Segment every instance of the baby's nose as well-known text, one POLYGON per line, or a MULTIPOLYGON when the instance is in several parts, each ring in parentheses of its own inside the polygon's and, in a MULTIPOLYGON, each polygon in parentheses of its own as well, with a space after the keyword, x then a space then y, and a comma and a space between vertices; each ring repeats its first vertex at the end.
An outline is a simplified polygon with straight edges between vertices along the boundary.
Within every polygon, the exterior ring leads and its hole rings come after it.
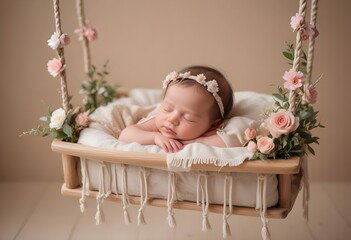
POLYGON ((179 116, 178 115, 174 113, 175 114, 171 114, 168 119, 170 123, 174 125, 178 125, 179 123, 179 116))

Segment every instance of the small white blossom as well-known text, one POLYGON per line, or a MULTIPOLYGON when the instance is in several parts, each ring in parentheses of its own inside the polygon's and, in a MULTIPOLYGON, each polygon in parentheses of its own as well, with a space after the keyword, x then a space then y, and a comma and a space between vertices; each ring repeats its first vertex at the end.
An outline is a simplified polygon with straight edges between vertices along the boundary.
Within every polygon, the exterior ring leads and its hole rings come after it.
POLYGON ((54 50, 56 50, 60 45, 60 35, 56 32, 54 32, 49 40, 47 40, 48 46, 52 48, 54 50))

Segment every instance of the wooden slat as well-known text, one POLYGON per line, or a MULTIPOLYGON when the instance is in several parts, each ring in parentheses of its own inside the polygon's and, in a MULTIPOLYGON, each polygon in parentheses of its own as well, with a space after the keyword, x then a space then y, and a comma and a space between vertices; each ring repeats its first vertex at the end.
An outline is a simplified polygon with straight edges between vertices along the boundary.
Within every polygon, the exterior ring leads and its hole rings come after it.
MULTIPOLYGON (((237 215, 258 217, 260 216, 259 212, 254 209, 256 208, 250 207, 246 207, 234 206, 231 214, 237 215)), ((278 219, 286 217, 288 213, 288 209, 279 207, 272 207, 267 210, 267 216, 270 218, 278 218, 278 219)), ((197 211, 201 211, 201 206, 197 206, 195 202, 181 201, 183 202, 175 202, 172 208, 187 210, 197 211)), ((64 183, 61 189, 61 193, 66 196, 81 197, 81 188, 71 189, 67 188, 64 183)), ((163 199, 158 199, 148 199, 148 205, 159 207, 167 208, 167 200, 163 199)), ((210 212, 222 214, 223 212, 222 205, 218 204, 210 204, 209 209, 210 212)), ((129 196, 129 203, 135 205, 140 205, 140 197, 133 196, 129 196)), ((110 201, 121 202, 122 204, 122 199, 118 197, 117 199, 115 195, 111 195, 105 199, 110 201)), ((98 194, 98 191, 89 191, 87 197, 92 198, 96 198, 98 194)))
MULTIPOLYGON (((59 152, 63 154, 110 162, 113 163, 127 163, 130 165, 141 166, 155 168, 167 169, 166 155, 162 154, 135 152, 117 151, 88 146, 80 144, 64 142, 56 140, 54 140, 51 145, 53 152, 59 152)), ((259 160, 254 160, 246 161, 239 166, 227 167, 229 166, 221 167, 210 164, 195 164, 192 166, 192 170, 194 170, 224 172, 237 172, 256 173, 279 174, 294 174, 299 172, 301 159, 298 157, 293 157, 289 159, 259 160)))

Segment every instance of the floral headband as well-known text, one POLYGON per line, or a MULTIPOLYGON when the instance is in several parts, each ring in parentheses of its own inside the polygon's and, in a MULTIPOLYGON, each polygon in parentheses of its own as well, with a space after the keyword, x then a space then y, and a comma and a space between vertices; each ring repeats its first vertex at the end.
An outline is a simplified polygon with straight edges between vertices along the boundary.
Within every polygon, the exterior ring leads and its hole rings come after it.
POLYGON ((219 108, 220 112, 222 118, 224 118, 224 109, 221 97, 218 95, 219 87, 218 89, 218 84, 216 80, 206 81, 206 76, 202 73, 195 76, 193 74, 192 76, 190 72, 181 73, 175 72, 171 72, 171 73, 167 75, 165 79, 163 81, 163 87, 165 90, 172 81, 188 79, 194 80, 203 86, 206 87, 207 91, 211 93, 215 99, 219 108))

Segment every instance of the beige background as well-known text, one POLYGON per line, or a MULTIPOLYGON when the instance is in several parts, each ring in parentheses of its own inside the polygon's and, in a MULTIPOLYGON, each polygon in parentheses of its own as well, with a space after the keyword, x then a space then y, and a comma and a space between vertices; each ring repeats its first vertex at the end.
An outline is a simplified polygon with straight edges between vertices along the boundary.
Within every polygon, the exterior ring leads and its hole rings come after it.
MULTIPOLYGON (((281 54, 285 47, 284 41, 294 42, 295 36, 289 25, 290 18, 298 10, 298 1, 288 0, 179 0, 175 1, 167 0, 134 1, 130 0, 105 0, 99 1, 85 0, 86 12, 89 22, 99 30, 99 40, 91 44, 93 63, 99 67, 109 59, 110 82, 121 86, 132 87, 160 88, 163 77, 169 72, 191 64, 205 64, 219 68, 230 80, 236 91, 250 90, 268 93, 275 91, 274 85, 282 84, 282 75, 289 67, 281 54)), ((60 107, 59 80, 51 77, 46 70, 46 62, 56 55, 46 44, 54 29, 52 1, 42 0, 0 0, 0 27, 1 117, 0 180, 56 180, 62 178, 60 156, 50 150, 51 139, 31 136, 19 138, 19 134, 37 125, 39 116, 46 115, 48 106, 55 108, 60 107)), ((351 28, 351 2, 347 0, 320 0, 317 26, 320 32, 316 45, 314 73, 315 78, 323 73, 323 78, 318 86, 319 100, 315 107, 320 110, 320 120, 327 128, 315 130, 315 134, 321 138, 320 145, 314 146, 318 156, 309 157, 310 177, 315 180, 351 180, 351 165, 348 141, 350 110, 350 84, 351 28)), ((71 34, 72 42, 65 50, 70 94, 74 95, 73 104, 81 104, 81 96, 77 93, 84 77, 81 46, 73 31, 78 26, 74 0, 63 0, 61 4, 63 31, 71 34)))

